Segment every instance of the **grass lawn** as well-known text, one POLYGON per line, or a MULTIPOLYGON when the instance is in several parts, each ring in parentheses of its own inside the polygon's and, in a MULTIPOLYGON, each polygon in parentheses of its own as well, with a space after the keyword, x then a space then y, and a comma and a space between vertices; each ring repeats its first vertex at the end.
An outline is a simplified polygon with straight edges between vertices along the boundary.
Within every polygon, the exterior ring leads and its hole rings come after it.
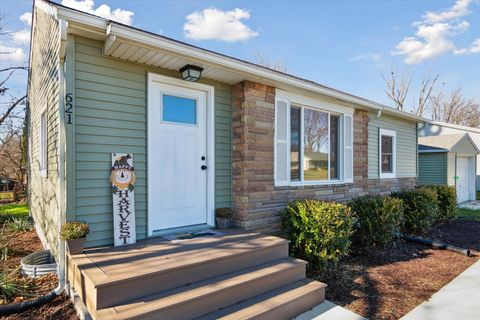
POLYGON ((467 209, 457 208, 457 218, 461 219, 465 219, 470 220, 480 221, 480 210, 471 210, 467 209))
POLYGON ((10 218, 27 218, 29 213, 28 205, 24 204, 0 204, 0 222, 3 222, 2 223, 10 218))

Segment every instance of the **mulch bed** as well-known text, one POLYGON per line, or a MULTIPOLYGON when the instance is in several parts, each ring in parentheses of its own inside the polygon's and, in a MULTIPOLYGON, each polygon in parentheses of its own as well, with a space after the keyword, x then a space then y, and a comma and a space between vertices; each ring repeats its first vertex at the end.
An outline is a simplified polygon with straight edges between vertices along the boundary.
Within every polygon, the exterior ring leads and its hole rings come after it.
MULTIPOLYGON (((34 230, 23 232, 13 232, 6 230, 5 238, 13 238, 9 244, 8 259, 0 263, 0 272, 14 272, 15 282, 22 286, 22 291, 14 295, 9 301, 4 301, 0 296, 0 303, 13 303, 26 301, 48 293, 58 285, 57 275, 51 274, 34 279, 21 275, 19 270, 20 260, 27 255, 33 252, 43 249, 42 245, 34 230)), ((2 319, 16 320, 23 319, 39 320, 48 319, 77 320, 79 319, 69 298, 64 293, 49 303, 41 307, 29 310, 19 314, 14 314, 7 317, 2 317, 2 319)))
MULTIPOLYGON (((318 280, 328 284, 326 295, 327 299, 369 319, 398 319, 407 313, 422 302, 429 299, 432 295, 466 269, 480 258, 479 253, 474 251, 475 257, 467 257, 453 252, 433 249, 424 245, 402 241, 398 241, 394 248, 386 249, 368 249, 353 247, 351 253, 332 274, 317 276, 318 280)), ((438 226, 424 237, 443 241, 455 245, 480 251, 480 222, 456 220, 452 222, 438 226)))

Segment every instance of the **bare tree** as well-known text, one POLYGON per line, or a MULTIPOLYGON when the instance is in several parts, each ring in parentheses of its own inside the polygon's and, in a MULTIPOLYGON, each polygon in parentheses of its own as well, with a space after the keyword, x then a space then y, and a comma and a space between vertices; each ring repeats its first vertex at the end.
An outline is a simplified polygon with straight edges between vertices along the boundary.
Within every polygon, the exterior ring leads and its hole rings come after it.
POLYGON ((269 58, 266 54, 261 51, 257 49, 255 53, 255 57, 256 63, 262 66, 278 71, 285 73, 290 73, 287 71, 289 71, 284 61, 283 61, 279 59, 273 59, 269 58))
MULTIPOLYGON (((9 83, 16 74, 28 70, 25 66, 19 65, 11 65, 0 69, 0 165, 0 176, 14 180, 19 182, 24 192, 26 188, 26 170, 27 166, 26 145, 26 94, 12 93, 9 87, 9 83)), ((4 17, 0 16, 0 37, 8 36, 10 32, 2 32, 3 28, 4 17)), ((8 54, 12 52, 0 51, 0 54, 8 54)))
POLYGON ((425 115, 428 110, 431 97, 437 81, 439 77, 439 74, 432 76, 430 72, 426 72, 422 78, 417 98, 414 98, 414 101, 411 106, 410 110, 407 110, 406 100, 411 93, 411 85, 414 78, 414 73, 407 70, 398 73, 392 70, 387 78, 383 73, 382 76, 386 84, 385 92, 387 96, 394 104, 396 109, 404 111, 410 111, 414 114, 420 116, 425 115))
POLYGON ((468 99, 463 96, 460 88, 447 95, 440 93, 431 96, 431 116, 433 120, 473 127, 480 128, 480 103, 473 99, 468 99))

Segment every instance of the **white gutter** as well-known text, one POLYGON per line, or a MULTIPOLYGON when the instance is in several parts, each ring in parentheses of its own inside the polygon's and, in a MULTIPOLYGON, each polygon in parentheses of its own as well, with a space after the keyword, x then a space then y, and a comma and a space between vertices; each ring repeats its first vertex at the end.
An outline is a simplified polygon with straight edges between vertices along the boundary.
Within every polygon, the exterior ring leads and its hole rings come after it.
MULTIPOLYGON (((65 69, 64 69, 67 35, 67 21, 64 19, 59 19, 60 46, 59 53, 59 109, 59 141, 58 145, 59 155, 59 174, 57 186, 57 195, 59 195, 59 235, 61 226, 66 222, 66 194, 65 189, 66 185, 65 178, 66 175, 65 170, 65 151, 66 147, 65 143, 66 139, 65 128, 65 119, 64 114, 65 106, 64 102, 65 92, 65 69)), ((58 273, 59 283, 55 291, 57 295, 61 294, 65 288, 65 272, 66 268, 65 257, 65 242, 59 238, 58 247, 58 273)))

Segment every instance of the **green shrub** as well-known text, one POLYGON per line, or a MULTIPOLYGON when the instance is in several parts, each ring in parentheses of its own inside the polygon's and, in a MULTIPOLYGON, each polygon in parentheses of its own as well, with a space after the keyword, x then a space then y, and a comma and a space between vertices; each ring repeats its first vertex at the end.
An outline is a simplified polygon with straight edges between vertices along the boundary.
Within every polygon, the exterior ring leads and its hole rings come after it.
POLYGON ((33 288, 33 284, 31 279, 18 277, 19 268, 14 269, 10 270, 7 269, 0 272, 0 294, 1 300, 5 303, 9 302, 13 297, 19 294, 25 295, 25 292, 33 288))
POLYGON ((71 240, 83 238, 89 233, 89 227, 87 223, 75 221, 76 222, 68 222, 62 225, 61 230, 61 236, 62 240, 71 240))
POLYGON ((349 205, 354 215, 358 218, 359 226, 355 233, 355 238, 363 245, 376 245, 385 247, 393 243, 394 239, 400 236, 400 230, 403 223, 403 200, 387 196, 373 195, 366 195, 368 196, 359 197, 352 200, 349 205))
POLYGON ((422 233, 428 230, 437 219, 439 210, 436 191, 428 188, 421 187, 419 188, 403 190, 392 194, 392 196, 403 200, 404 206, 404 231, 412 233, 422 233))
POLYGON ((8 226, 11 231, 15 231, 22 232, 28 231, 32 229, 32 222, 25 218, 13 218, 12 220, 8 222, 8 226))
POLYGON ((291 250, 296 257, 307 260, 311 269, 323 271, 335 266, 342 257, 348 254, 351 242, 350 237, 352 233, 353 223, 353 217, 349 208, 342 204, 326 202, 317 200, 305 200, 301 201, 295 201, 288 204, 284 212, 283 226, 291 242, 291 250))
POLYGON ((437 195, 439 210, 438 220, 442 221, 446 221, 451 219, 455 217, 456 213, 457 197, 455 187, 446 185, 430 185, 424 187, 431 189, 435 191, 437 195))

